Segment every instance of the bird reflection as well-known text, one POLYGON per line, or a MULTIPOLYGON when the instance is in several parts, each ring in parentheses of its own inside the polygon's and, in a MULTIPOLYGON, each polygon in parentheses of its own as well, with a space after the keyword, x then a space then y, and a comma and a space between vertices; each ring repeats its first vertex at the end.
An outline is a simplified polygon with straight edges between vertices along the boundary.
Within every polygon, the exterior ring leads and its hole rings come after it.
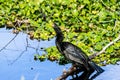
POLYGON ((89 79, 89 76, 94 72, 83 72, 81 75, 76 77, 70 80, 72 80, 92 80, 98 76, 100 74, 97 73, 95 74, 89 79))

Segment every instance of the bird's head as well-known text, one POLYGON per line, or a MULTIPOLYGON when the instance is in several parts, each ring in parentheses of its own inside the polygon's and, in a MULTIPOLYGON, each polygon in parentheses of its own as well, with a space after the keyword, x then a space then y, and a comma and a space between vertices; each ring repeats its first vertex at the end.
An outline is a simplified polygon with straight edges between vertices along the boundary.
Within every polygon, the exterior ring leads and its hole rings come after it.
POLYGON ((62 35, 62 31, 61 30, 57 25, 56 23, 53 23, 53 27, 57 35, 62 35))
POLYGON ((53 27, 56 33, 56 38, 57 36, 56 41, 59 42, 63 41, 64 35, 63 35, 61 30, 57 25, 56 23, 53 23, 53 27))

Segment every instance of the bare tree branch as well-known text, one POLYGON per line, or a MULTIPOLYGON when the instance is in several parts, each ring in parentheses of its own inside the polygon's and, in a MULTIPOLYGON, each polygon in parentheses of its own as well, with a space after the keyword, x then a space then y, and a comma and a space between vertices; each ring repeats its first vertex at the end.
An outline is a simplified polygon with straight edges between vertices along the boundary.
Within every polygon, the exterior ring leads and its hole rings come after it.
POLYGON ((103 53, 104 51, 105 53, 105 51, 108 47, 112 45, 119 40, 120 40, 120 33, 119 36, 108 44, 103 48, 100 52, 92 54, 92 55, 88 57, 91 59, 92 59, 97 56, 103 53))
POLYGON ((76 76, 79 72, 83 71, 81 69, 77 68, 78 66, 71 65, 73 66, 67 70, 68 71, 64 70, 62 75, 55 79, 58 80, 65 80, 68 76, 72 75, 71 76, 76 74, 76 76))

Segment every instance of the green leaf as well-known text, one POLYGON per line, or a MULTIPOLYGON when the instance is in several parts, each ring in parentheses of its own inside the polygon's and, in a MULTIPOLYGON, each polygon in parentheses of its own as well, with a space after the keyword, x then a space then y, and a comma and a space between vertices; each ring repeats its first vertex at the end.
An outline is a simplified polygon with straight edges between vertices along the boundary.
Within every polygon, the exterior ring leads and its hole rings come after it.
POLYGON ((91 2, 88 0, 83 0, 84 3, 89 4, 91 2))
POLYGON ((101 50, 102 48, 102 43, 97 43, 95 46, 95 50, 101 50))
POLYGON ((114 51, 114 47, 113 46, 109 46, 111 47, 107 48, 106 52, 108 53, 112 53, 114 51))

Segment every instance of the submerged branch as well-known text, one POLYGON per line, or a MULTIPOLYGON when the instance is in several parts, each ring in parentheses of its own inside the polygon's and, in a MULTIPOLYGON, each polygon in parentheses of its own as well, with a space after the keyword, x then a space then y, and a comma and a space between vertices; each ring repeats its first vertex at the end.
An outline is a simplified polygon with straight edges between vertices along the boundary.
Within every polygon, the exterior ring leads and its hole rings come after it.
POLYGON ((6 48, 17 36, 19 34, 17 34, 5 45, 1 50, 0 48, 0 52, 6 48))
POLYGON ((28 42, 28 38, 26 38, 26 44, 25 51, 24 49, 16 59, 12 61, 11 65, 17 61, 28 49, 28 44, 29 46, 28 42))

